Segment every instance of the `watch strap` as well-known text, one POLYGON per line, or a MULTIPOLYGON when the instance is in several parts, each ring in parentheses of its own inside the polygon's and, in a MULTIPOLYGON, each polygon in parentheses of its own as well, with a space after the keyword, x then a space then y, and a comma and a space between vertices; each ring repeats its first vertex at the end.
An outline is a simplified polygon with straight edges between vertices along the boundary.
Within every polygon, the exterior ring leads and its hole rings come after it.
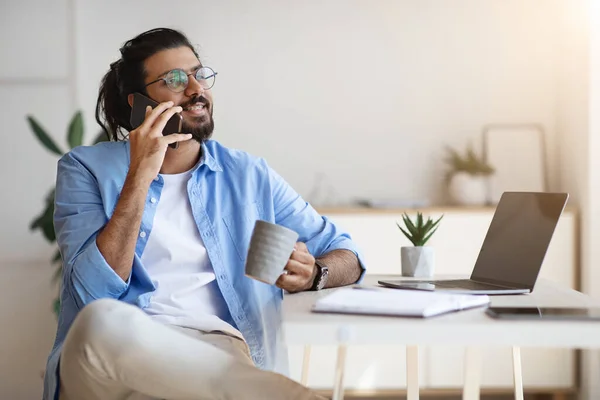
POLYGON ((315 260, 315 265, 317 269, 317 273, 314 280, 312 285, 311 290, 315 291, 321 289, 325 286, 328 275, 328 267, 323 263, 319 260, 315 260))

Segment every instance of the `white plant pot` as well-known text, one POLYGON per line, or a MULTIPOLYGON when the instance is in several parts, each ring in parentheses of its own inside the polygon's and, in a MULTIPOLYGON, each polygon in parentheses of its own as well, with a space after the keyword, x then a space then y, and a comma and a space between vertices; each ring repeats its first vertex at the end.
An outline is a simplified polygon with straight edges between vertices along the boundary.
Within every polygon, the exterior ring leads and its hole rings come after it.
POLYGON ((434 248, 426 246, 422 247, 412 246, 407 247, 401 247, 401 267, 402 275, 408 277, 412 277, 429 278, 433 277, 435 268, 435 255, 434 248))
POLYGON ((466 206, 482 206, 487 204, 488 196, 489 180, 487 176, 477 175, 472 175, 465 172, 457 172, 451 176, 448 189, 450 196, 455 204, 466 206))

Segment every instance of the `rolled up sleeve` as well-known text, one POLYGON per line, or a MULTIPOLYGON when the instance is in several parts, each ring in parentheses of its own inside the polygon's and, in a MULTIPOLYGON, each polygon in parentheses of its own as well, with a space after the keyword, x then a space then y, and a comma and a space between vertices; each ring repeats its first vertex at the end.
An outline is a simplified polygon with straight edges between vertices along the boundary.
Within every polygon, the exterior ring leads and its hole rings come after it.
POLYGON ((350 250, 357 256, 361 270, 359 282, 363 279, 366 269, 363 257, 349 234, 341 229, 327 217, 321 215, 307 202, 276 172, 267 166, 272 193, 275 212, 275 222, 299 233, 299 240, 305 243, 309 251, 316 257, 322 256, 334 250, 350 250))
POLYGON ((109 265, 97 247, 96 238, 98 234, 108 221, 96 179, 81 163, 67 154, 58 163, 55 202, 54 223, 57 241, 60 249, 63 261, 63 282, 71 287, 73 293, 82 306, 94 300, 101 298, 119 298, 126 292, 129 283, 122 280, 109 265))

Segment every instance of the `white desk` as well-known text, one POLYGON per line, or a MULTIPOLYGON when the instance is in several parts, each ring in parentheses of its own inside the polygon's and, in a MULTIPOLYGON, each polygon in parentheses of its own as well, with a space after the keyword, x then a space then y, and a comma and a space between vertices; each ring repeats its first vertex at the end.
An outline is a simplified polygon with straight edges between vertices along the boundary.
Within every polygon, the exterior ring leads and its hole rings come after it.
MULTIPOLYGON (((310 310, 316 299, 337 289, 332 289, 319 292, 305 292, 286 296, 283 305, 283 326, 288 344, 313 345, 335 345, 339 348, 333 399, 343 398, 343 372, 346 346, 365 344, 392 345, 407 345, 407 383, 408 399, 418 399, 417 350, 419 345, 466 345, 472 348, 501 345, 513 346, 515 388, 516 398, 522 398, 522 382, 520 378, 520 347, 600 348, 600 323, 582 322, 520 321, 498 321, 486 316, 481 308, 424 319, 311 313, 310 310)), ((578 292, 545 280, 539 280, 533 293, 525 295, 491 297, 493 306, 583 307, 588 306, 600 306, 600 301, 578 292)), ((477 367, 468 369, 465 380, 464 398, 479 398, 477 367)), ((377 280, 387 278, 399 278, 395 276, 367 276, 362 285, 376 285, 377 280)), ((480 361, 477 352, 466 353, 468 364, 476 367, 480 361)))

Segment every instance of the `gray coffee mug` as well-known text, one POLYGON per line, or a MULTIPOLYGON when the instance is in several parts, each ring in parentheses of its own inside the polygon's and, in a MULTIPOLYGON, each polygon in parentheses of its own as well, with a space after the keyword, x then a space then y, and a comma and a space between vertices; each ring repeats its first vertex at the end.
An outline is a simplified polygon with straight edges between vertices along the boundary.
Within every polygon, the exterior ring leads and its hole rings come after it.
POLYGON ((292 253, 299 236, 296 232, 285 227, 265 221, 257 220, 252 235, 247 256, 245 270, 246 275, 252 278, 268 284, 274 285, 283 272, 286 265, 292 253))

